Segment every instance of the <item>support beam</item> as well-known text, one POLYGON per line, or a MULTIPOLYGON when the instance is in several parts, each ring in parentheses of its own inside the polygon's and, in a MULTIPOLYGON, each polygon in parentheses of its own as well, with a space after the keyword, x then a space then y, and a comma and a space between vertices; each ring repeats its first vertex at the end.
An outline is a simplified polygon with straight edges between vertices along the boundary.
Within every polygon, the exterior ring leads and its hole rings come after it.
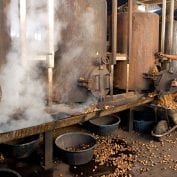
POLYGON ((174 0, 171 0, 170 5, 170 16, 169 29, 168 27, 169 31, 169 35, 168 40, 169 38, 168 45, 168 53, 172 54, 173 42, 173 36, 174 22, 174 0))
POLYGON ((128 3, 128 39, 127 54, 128 58, 127 63, 127 72, 126 77, 127 75, 126 80, 126 92, 130 91, 129 90, 129 73, 130 67, 129 69, 130 65, 131 55, 132 51, 131 53, 132 47, 132 21, 133 9, 133 5, 134 1, 133 3, 134 0, 129 0, 128 3))
POLYGON ((165 45, 165 38, 166 24, 166 0, 162 0, 163 5, 162 6, 162 19, 161 34, 161 52, 164 53, 165 45))
MULTIPOLYGON (((142 105, 152 102, 154 99, 155 98, 145 97, 144 96, 142 97, 132 101, 128 101, 128 103, 124 103, 123 105, 114 106, 109 108, 109 109, 100 110, 95 112, 91 112, 86 114, 74 115, 70 117, 62 119, 54 120, 50 122, 38 125, 31 127, 26 128, 8 132, 0 133, 0 143, 6 142, 20 138, 23 138, 28 136, 42 133, 52 131, 56 129, 65 127, 73 125, 79 123, 84 122, 96 117, 100 116, 100 117, 109 115, 115 113, 125 110, 142 105)), ((54 114, 57 115, 57 112, 54 114)))
POLYGON ((19 1, 20 13, 20 46, 21 58, 21 62, 24 67, 26 64, 26 0, 21 0, 19 1))
POLYGON ((50 55, 48 57, 48 105, 51 105, 52 103, 53 84, 53 76, 54 60, 54 0, 48 0, 48 17, 49 33, 49 51, 50 55))
POLYGON ((117 0, 112 0, 112 59, 110 69, 110 94, 113 98, 113 89, 114 73, 114 66, 116 63, 117 46, 117 6, 118 4, 117 0))
POLYGON ((133 112, 133 108, 130 108, 129 113, 129 123, 128 128, 129 132, 132 132, 133 128, 133 123, 134 117, 133 112))
POLYGON ((47 170, 52 168, 53 166, 53 135, 52 131, 47 131, 49 132, 45 132, 44 135, 44 168, 47 170))

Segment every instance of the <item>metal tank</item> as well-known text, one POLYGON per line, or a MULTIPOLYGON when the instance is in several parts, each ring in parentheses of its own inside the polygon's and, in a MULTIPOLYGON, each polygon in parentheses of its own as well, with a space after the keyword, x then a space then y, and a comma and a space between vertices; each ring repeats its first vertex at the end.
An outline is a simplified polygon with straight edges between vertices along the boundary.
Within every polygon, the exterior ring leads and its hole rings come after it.
MULTIPOLYGON (((129 90, 147 90, 149 86, 149 85, 148 81, 143 78, 143 73, 147 73, 152 66, 154 65, 155 61, 154 53, 158 52, 159 30, 159 19, 158 15, 151 13, 134 12, 133 15, 132 38, 132 51, 130 60, 129 83, 129 90)), ((120 53, 126 53, 127 49, 128 35, 128 14, 126 13, 119 13, 118 16, 118 41, 117 52, 120 53)), ((127 62, 125 61, 118 61, 116 67, 115 65, 114 83, 114 87, 117 88, 122 89, 126 89, 126 81, 127 75, 126 77, 127 62)))
MULTIPOLYGON (((53 100, 60 103, 69 102, 84 102, 92 95, 98 98, 103 98, 109 92, 109 73, 105 66, 106 56, 106 42, 107 20, 107 11, 106 0, 60 0, 56 2, 55 16, 57 20, 55 24, 56 28, 55 34, 58 42, 57 49, 55 55, 54 80, 53 87, 53 100)), ((0 35, 0 68, 4 62, 5 63, 6 58, 11 45, 11 41, 6 24, 6 13, 10 0, 0 0, 0 35)), ((48 79, 45 71, 41 73, 45 81, 48 79)))
POLYGON ((107 21, 107 17, 106 0, 60 0, 57 15, 62 27, 61 40, 58 46, 55 58, 54 79, 54 100, 61 103, 66 102, 85 102, 90 95, 93 95, 97 97, 104 97, 109 90, 109 73, 105 66, 104 62, 106 58, 106 41, 107 21))
POLYGON ((1 68, 3 64, 4 64, 6 60, 6 56, 9 50, 10 46, 10 38, 8 34, 6 20, 6 11, 5 11, 9 3, 9 0, 1 0, 0 3, 0 68, 1 68))

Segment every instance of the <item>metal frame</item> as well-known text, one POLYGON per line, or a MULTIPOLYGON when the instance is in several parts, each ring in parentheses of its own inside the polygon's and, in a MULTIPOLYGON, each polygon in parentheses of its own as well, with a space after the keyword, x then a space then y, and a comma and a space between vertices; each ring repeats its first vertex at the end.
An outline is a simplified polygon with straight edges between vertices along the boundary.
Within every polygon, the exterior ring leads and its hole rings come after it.
POLYGON ((91 119, 99 116, 100 117, 108 115, 122 111, 129 109, 130 109, 129 128, 130 133, 133 128, 133 119, 132 108, 143 105, 149 103, 153 101, 153 98, 147 97, 146 97, 142 95, 139 97, 139 96, 131 100, 124 99, 124 101, 127 100, 127 104, 125 102, 120 105, 119 101, 118 103, 117 101, 117 106, 110 107, 109 109, 106 109, 88 113, 78 115, 74 115, 70 117, 53 121, 47 123, 34 126, 9 132, 4 133, 0 133, 0 143, 2 143, 17 139, 26 137, 32 135, 43 133, 44 133, 44 162, 44 168, 47 169, 53 168, 53 131, 57 129, 69 126, 87 121, 91 119))
MULTIPOLYGON (((73 116, 60 120, 55 120, 47 123, 34 126, 14 131, 4 133, 0 133, 0 143, 1 143, 25 137, 36 134, 44 133, 44 147, 45 155, 44 165, 45 169, 53 168, 53 131, 57 129, 83 122, 98 116, 102 117, 108 115, 119 112, 125 110, 130 109, 129 127, 129 131, 131 131, 133 127, 132 125, 133 119, 132 108, 145 104, 152 102, 154 98, 146 97, 142 95, 140 97, 136 97, 136 99, 128 100, 126 93, 125 95, 125 100, 128 102, 120 103, 118 99, 114 102, 114 106, 113 106, 108 109, 101 110, 84 114, 77 115, 73 116)), ((48 69, 48 81, 49 85, 48 94, 49 106, 52 102, 52 86, 53 78, 54 56, 54 38, 53 34, 54 30, 54 5, 53 0, 48 0, 49 14, 49 48, 48 69)), ((113 86, 114 64, 116 63, 117 49, 117 0, 113 0, 114 4, 113 3, 114 10, 113 15, 114 13, 113 30, 114 38, 113 43, 112 60, 111 71, 112 77, 111 84, 112 82, 111 92, 112 100, 113 98, 113 86)), ((26 10, 24 10, 26 4, 22 4, 25 6, 21 6, 20 20, 21 32, 21 44, 23 56, 25 53, 25 48, 26 44, 25 33, 26 10)), ((129 64, 131 57, 132 30, 132 2, 133 1, 129 0, 129 43, 128 50, 127 71, 129 76, 129 64)), ((20 3, 26 3, 26 0, 20 0, 20 3)), ((127 79, 127 93, 128 91, 128 87, 129 77, 127 79)), ((57 111, 55 114, 57 115, 57 111)))

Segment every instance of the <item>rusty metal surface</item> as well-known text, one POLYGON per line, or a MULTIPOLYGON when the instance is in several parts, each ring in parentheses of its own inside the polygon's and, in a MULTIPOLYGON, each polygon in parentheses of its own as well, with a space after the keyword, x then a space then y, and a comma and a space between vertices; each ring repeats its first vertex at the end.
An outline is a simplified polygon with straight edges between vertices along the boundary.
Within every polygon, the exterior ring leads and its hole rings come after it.
MULTIPOLYGON (((132 49, 130 65, 129 80, 129 89, 132 90, 146 90, 148 86, 148 85, 142 74, 148 72, 150 68, 151 67, 152 67, 155 61, 154 54, 154 53, 158 51, 159 31, 159 19, 158 15, 151 13, 144 13, 137 12, 133 13, 133 20, 132 43, 132 49)), ((127 13, 122 13, 118 14, 118 53, 125 53, 127 50, 128 33, 127 29, 128 21, 128 17, 127 13)), ((126 87, 126 62, 122 61, 121 61, 116 64, 115 71, 114 86, 121 89, 125 89, 126 87)))
POLYGON ((106 57, 106 25, 107 21, 106 10, 106 0, 73 0, 75 1, 67 0, 62 0, 58 2, 61 4, 61 8, 58 9, 58 17, 60 20, 60 22, 64 22, 66 26, 62 31, 62 41, 58 48, 55 58, 54 79, 54 97, 55 101, 62 102, 81 102, 85 101, 88 96, 88 91, 84 88, 78 88, 77 81, 82 73, 90 67, 93 67, 95 62, 100 62, 100 59, 106 57))
POLYGON ((10 47, 10 38, 7 32, 6 16, 5 13, 10 0, 1 0, 0 3, 0 69, 5 62, 5 59, 7 54, 10 47))
POLYGON ((148 103, 153 101, 153 98, 143 96, 143 97, 137 99, 132 101, 128 100, 128 102, 118 106, 114 106, 107 109, 97 111, 86 114, 84 114, 73 116, 70 117, 65 119, 53 121, 48 123, 43 124, 34 126, 32 127, 21 129, 15 131, 3 133, 0 133, 0 143, 5 142, 16 139, 26 137, 32 135, 41 133, 54 130, 60 128, 65 127, 79 123, 86 121, 95 117, 101 116, 100 117, 108 115, 115 113, 132 108, 138 106, 148 103))

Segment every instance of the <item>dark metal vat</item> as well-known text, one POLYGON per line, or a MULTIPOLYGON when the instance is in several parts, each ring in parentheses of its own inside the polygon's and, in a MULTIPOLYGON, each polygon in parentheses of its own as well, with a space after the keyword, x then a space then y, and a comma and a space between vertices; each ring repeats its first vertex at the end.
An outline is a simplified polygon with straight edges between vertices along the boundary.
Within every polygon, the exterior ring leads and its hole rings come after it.
POLYGON ((78 132, 70 132, 72 133, 67 133, 63 134, 56 138, 55 143, 58 148, 59 154, 60 152, 60 158, 62 155, 63 160, 67 163, 73 165, 79 165, 87 163, 92 160, 93 155, 93 151, 96 145, 96 139, 91 135, 86 133, 78 132))
POLYGON ((110 115, 112 116, 98 117, 100 118, 93 119, 88 121, 88 125, 89 129, 100 135, 109 135, 117 128, 118 128, 120 122, 120 118, 116 116, 110 115))
MULTIPOLYGON (((159 19, 158 15, 152 13, 148 13, 134 12, 133 14, 132 41, 132 52, 130 60, 129 86, 130 91, 131 90, 147 90, 149 86, 149 84, 143 77, 143 73, 145 73, 149 72, 150 68, 154 65, 155 61, 154 52, 158 52, 159 30, 159 19)), ((117 52, 120 53, 125 53, 127 52, 128 30, 127 32, 128 26, 128 17, 127 13, 119 13, 118 16, 118 40, 117 52)), ((114 87, 122 89, 126 89, 126 79, 127 71, 126 73, 127 62, 125 61, 119 61, 115 67, 115 70, 114 87)))
POLYGON ((21 177, 21 175, 15 171, 7 168, 0 168, 0 176, 3 177, 21 177))

